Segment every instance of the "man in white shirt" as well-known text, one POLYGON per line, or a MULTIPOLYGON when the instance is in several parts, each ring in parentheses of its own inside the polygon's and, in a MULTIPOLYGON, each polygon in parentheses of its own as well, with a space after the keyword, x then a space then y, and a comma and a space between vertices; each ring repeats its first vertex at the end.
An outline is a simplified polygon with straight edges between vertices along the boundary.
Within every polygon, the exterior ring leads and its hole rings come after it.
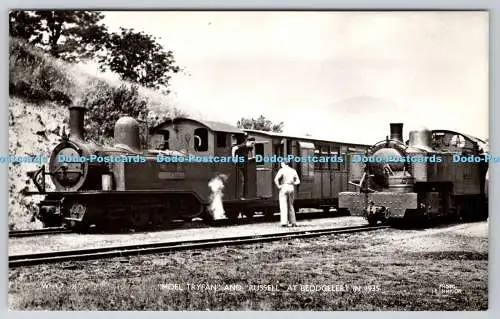
POLYGON ((293 227, 297 227, 296 223, 295 212, 293 204, 295 195, 295 191, 294 187, 300 184, 300 180, 296 171, 296 170, 289 166, 285 162, 281 162, 281 168, 278 172, 274 180, 275 183, 279 190, 280 221, 281 226, 285 227, 289 225, 293 227))

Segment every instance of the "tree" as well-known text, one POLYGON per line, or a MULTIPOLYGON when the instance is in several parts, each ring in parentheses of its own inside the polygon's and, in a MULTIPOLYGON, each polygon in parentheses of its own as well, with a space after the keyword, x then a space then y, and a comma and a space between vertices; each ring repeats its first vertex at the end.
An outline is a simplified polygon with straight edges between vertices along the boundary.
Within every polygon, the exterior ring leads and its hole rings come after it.
POLYGON ((122 32, 111 34, 106 45, 107 54, 100 58, 100 68, 102 72, 108 69, 119 74, 123 80, 128 80, 146 87, 158 89, 162 87, 168 87, 168 83, 171 78, 170 73, 176 73, 180 71, 179 67, 175 65, 174 55, 172 51, 164 51, 164 48, 159 44, 153 36, 140 32, 136 32, 132 29, 120 28, 122 32))
POLYGON ((280 133, 283 131, 284 123, 282 122, 278 124, 274 124, 269 120, 267 119, 262 115, 256 119, 252 118, 250 119, 246 118, 242 118, 237 122, 237 126, 240 128, 246 129, 250 129, 266 131, 271 131, 280 133))
POLYGON ((37 26, 39 22, 39 17, 28 11, 9 11, 9 36, 14 37, 21 38, 27 40, 31 39, 35 35, 37 26))
POLYGON ((82 59, 88 59, 93 57, 95 53, 102 49, 107 39, 107 27, 99 22, 105 17, 99 12, 94 11, 44 10, 42 11, 9 11, 9 34, 14 37, 18 37, 26 39, 29 43, 42 48, 56 58, 60 58, 69 62, 78 62, 82 59))

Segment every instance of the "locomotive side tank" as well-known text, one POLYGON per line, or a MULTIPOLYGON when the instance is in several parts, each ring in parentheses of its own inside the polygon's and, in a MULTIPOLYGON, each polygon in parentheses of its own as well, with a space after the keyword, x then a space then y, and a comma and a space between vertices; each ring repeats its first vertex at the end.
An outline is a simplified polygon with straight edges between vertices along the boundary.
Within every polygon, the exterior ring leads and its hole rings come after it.
POLYGON ((431 217, 446 216, 460 217, 467 220, 484 218, 487 214, 487 205, 485 201, 485 183, 487 162, 457 162, 457 158, 483 156, 482 140, 453 131, 443 130, 430 131, 424 127, 411 131, 407 142, 403 143, 403 123, 391 123, 390 128, 390 137, 372 146, 367 153, 351 162, 351 171, 363 171, 362 176, 355 181, 351 180, 351 184, 357 187, 356 192, 343 192, 339 194, 339 207, 348 209, 352 215, 365 217, 371 225, 380 221, 385 222, 389 221, 406 220, 410 222, 423 222, 431 217))

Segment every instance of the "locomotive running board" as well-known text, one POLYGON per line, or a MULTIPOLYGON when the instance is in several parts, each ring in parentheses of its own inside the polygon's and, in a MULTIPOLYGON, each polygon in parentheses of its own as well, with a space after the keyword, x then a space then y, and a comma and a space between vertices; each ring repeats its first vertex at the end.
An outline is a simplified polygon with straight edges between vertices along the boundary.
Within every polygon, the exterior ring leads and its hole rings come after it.
POLYGON ((175 189, 177 190, 131 190, 119 191, 115 190, 109 191, 98 190, 94 191, 61 191, 29 192, 23 193, 26 195, 43 195, 66 196, 103 196, 126 195, 142 194, 146 195, 150 194, 153 195, 186 194, 190 194, 194 196, 200 203, 205 204, 209 203, 204 201, 199 197, 199 195, 191 190, 175 189))

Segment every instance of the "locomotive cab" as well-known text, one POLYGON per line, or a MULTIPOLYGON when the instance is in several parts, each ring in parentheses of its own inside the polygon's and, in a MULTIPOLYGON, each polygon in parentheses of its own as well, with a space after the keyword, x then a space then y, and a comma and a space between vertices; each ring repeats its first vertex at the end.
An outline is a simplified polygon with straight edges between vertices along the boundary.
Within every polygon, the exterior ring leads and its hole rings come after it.
POLYGON ((151 130, 149 147, 159 152, 172 151, 183 157, 190 158, 188 162, 168 165, 170 155, 163 155, 164 161, 161 170, 168 170, 175 169, 179 172, 183 172, 184 176, 181 182, 180 178, 171 182, 180 183, 179 187, 188 188, 195 188, 205 202, 209 202, 211 191, 207 185, 212 178, 222 174, 228 177, 224 186, 224 198, 230 200, 241 197, 237 190, 237 168, 232 158, 232 148, 236 142, 244 139, 245 135, 243 131, 233 126, 222 123, 209 121, 202 121, 186 118, 178 117, 166 121, 158 125, 151 130))

